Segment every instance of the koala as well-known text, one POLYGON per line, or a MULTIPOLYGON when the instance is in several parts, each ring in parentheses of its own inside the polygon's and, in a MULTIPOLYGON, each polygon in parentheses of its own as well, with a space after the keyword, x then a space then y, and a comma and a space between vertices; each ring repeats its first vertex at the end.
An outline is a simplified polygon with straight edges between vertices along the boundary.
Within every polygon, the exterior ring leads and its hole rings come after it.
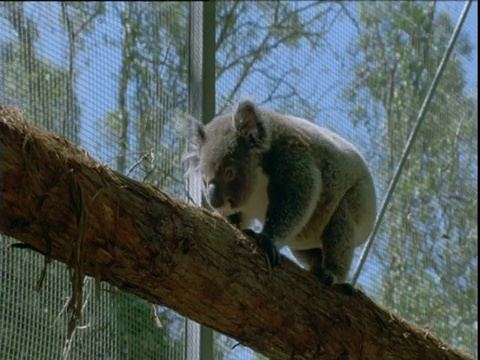
POLYGON ((259 246, 265 251, 272 266, 276 266, 280 260, 279 249, 287 245, 297 260, 327 285, 344 282, 351 264, 355 247, 365 241, 373 228, 376 212, 376 197, 373 179, 364 159, 352 144, 333 132, 301 118, 282 114, 260 108, 252 100, 245 100, 238 103, 233 112, 218 116, 205 126, 191 117, 187 117, 187 134, 188 148, 185 159, 188 163, 188 171, 201 178, 205 197, 211 207, 248 235, 254 238, 259 246), (260 233, 254 232, 251 228, 255 219, 263 225, 260 233))

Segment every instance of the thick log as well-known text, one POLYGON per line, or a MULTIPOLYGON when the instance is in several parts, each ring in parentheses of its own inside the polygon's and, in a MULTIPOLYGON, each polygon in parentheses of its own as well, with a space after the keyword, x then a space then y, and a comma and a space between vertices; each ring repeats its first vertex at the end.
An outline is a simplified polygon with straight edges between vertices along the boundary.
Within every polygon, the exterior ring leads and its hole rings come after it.
POLYGON ((254 244, 220 217, 206 210, 188 205, 147 184, 140 183, 112 171, 95 161, 84 151, 60 137, 27 124, 19 111, 0 106, 0 232, 23 242, 56 260, 66 263, 77 271, 104 281, 156 304, 164 305, 187 317, 237 339, 241 343, 273 359, 463 359, 470 358, 454 350, 431 334, 382 309, 361 292, 345 285, 329 288, 286 258, 282 258, 280 267, 269 269, 266 257, 254 244))

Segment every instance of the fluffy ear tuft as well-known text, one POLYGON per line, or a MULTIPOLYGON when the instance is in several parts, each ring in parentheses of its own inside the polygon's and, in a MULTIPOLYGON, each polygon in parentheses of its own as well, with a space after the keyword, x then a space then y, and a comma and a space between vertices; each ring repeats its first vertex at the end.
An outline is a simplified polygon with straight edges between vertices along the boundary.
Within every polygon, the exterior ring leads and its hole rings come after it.
POLYGON ((233 114, 233 120, 235 129, 244 137, 248 137, 251 135, 255 136, 255 135, 258 130, 258 124, 259 120, 257 114, 255 105, 253 101, 249 100, 245 100, 240 102, 239 102, 233 114))
POLYGON ((239 102, 233 113, 233 125, 240 135, 241 136, 249 141, 253 148, 259 151, 263 151, 268 149, 270 145, 269 135, 266 124, 260 115, 260 112, 255 104, 252 100, 244 100, 239 102))
POLYGON ((184 120, 185 126, 184 130, 187 141, 195 143, 199 145, 203 144, 205 141, 205 136, 204 125, 200 122, 191 116, 187 114, 184 120))
POLYGON ((233 122, 235 128, 241 136, 249 140, 255 147, 262 147, 265 145, 267 136, 265 125, 261 118, 254 102, 250 100, 244 100, 239 102, 233 114, 233 122))
POLYGON ((187 145, 186 152, 182 158, 182 162, 187 163, 188 168, 187 172, 197 171, 200 159, 200 150, 206 140, 206 136, 203 124, 188 114, 184 119, 184 125, 183 129, 184 135, 187 141, 187 145))

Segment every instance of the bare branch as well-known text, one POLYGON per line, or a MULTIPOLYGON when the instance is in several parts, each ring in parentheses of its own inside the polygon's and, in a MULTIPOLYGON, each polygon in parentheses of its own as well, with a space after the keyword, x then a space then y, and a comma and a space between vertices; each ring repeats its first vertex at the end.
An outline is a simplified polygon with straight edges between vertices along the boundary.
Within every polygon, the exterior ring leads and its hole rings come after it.
MULTIPOLYGON (((151 186, 137 182, 104 167, 74 145, 59 137, 27 124, 18 111, 0 106, 0 213, 0 232, 26 243, 44 254, 51 242, 51 258, 66 263, 79 274, 73 280, 74 292, 81 292, 83 274, 102 280, 156 304, 162 304, 198 322, 209 326, 274 359, 372 359, 471 359, 451 349, 433 335, 380 308, 361 292, 346 284, 328 287, 286 258, 281 258, 281 265, 269 272, 264 255, 256 246, 222 218, 204 209, 192 207, 151 186)), ((76 294, 74 306, 82 306, 82 295, 76 294)))

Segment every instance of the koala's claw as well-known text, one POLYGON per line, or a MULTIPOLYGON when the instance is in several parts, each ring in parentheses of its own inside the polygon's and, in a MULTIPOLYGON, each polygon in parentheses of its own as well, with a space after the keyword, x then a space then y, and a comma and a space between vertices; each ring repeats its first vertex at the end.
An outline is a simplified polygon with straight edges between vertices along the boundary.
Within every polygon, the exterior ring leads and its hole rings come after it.
POLYGON ((268 257, 270 263, 272 267, 277 266, 279 265, 280 261, 280 254, 276 246, 270 241, 266 242, 263 242, 259 244, 266 253, 268 257))
POLYGON ((315 276, 321 280, 324 284, 328 286, 332 286, 337 283, 337 279, 335 275, 330 271, 322 268, 318 268, 313 271, 313 272, 315 276))
POLYGON ((324 275, 323 279, 322 279, 324 283, 328 286, 332 286, 337 283, 337 281, 336 276, 332 274, 332 273, 328 271, 324 271, 324 275))
POLYGON ((243 230, 244 233, 255 240, 258 246, 260 246, 265 252, 267 256, 272 267, 279 265, 280 261, 280 254, 278 249, 275 245, 270 238, 261 233, 257 233, 250 229, 245 229, 247 230, 243 230))

